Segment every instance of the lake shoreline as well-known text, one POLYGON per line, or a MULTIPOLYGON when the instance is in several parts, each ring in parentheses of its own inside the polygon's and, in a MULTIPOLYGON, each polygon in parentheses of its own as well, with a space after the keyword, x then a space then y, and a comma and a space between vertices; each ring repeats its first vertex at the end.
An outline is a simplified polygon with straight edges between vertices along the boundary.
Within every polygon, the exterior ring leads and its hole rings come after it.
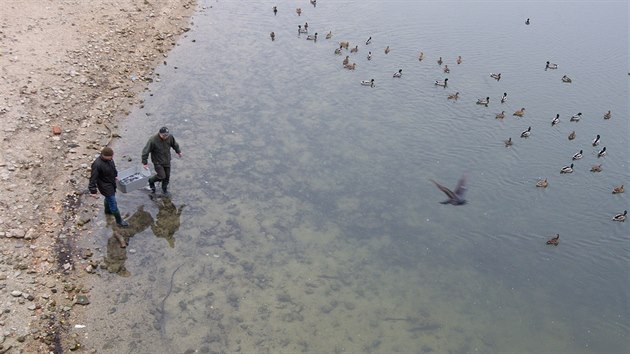
POLYGON ((139 94, 158 78, 153 69, 160 65, 168 65, 166 58, 178 39, 190 29, 190 19, 196 8, 196 0, 158 0, 139 2, 131 0, 67 1, 50 1, 43 4, 39 1, 30 0, 6 4, 0 16, 0 61, 3 65, 0 83, 0 114, 3 124, 0 134, 0 257, 0 291, 5 295, 0 320, 0 352, 64 352, 81 348, 80 335, 69 328, 78 322, 84 325, 90 297, 100 297, 82 284, 86 276, 93 277, 98 263, 91 259, 92 251, 75 248, 75 240, 92 236, 93 214, 101 212, 102 201, 84 197, 91 162, 102 147, 121 137, 118 126, 134 107, 142 105, 139 94))

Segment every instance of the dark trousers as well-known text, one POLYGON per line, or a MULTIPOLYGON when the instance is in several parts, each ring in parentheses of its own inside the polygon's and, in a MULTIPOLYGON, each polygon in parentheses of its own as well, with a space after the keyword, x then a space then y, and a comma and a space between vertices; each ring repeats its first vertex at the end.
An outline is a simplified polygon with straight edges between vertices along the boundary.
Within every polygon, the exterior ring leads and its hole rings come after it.
POLYGON ((148 180, 152 183, 159 182, 161 182, 162 188, 162 189, 165 193, 167 190, 168 185, 170 181, 170 169, 171 171, 170 165, 154 165, 154 168, 157 174, 153 176, 148 180))

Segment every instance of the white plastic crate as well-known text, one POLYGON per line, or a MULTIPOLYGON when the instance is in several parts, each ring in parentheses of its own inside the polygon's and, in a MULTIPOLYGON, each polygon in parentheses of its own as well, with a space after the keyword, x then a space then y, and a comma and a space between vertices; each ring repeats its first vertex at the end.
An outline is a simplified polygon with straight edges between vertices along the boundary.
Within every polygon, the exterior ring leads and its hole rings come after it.
POLYGON ((127 193, 132 191, 143 187, 147 185, 149 177, 151 176, 151 172, 145 169, 141 166, 136 166, 123 171, 118 174, 117 186, 119 190, 123 193, 127 193))

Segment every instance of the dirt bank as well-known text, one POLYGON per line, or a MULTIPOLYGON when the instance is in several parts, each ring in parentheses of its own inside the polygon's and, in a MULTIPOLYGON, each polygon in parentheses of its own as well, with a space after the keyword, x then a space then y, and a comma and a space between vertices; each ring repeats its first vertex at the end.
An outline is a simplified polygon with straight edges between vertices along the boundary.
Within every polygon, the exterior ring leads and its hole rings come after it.
POLYGON ((77 212, 82 202, 89 203, 92 208, 100 207, 101 202, 80 197, 87 185, 88 168, 96 153, 117 136, 117 123, 125 118, 132 106, 143 104, 136 96, 152 81, 158 79, 152 70, 158 65, 168 65, 166 57, 178 37, 188 30, 197 0, 8 0, 3 3, 0 15, 0 206, 0 353, 62 352, 80 349, 79 341, 64 336, 64 324, 86 300, 80 278, 87 270, 75 268, 75 261, 80 257, 89 259, 89 252, 74 249, 71 242, 78 237, 89 237, 90 218, 77 212))

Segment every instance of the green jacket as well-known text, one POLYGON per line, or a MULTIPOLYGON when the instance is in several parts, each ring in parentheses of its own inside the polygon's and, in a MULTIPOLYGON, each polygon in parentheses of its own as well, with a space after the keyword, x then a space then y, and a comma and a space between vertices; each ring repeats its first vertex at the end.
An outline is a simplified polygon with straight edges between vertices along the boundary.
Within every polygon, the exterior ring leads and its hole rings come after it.
POLYGON ((173 148, 177 154, 181 153, 180 147, 171 134, 163 141, 157 133, 149 139, 143 150, 141 159, 143 165, 147 165, 149 153, 151 156, 151 160, 154 165, 170 165, 171 157, 170 149, 173 148))

